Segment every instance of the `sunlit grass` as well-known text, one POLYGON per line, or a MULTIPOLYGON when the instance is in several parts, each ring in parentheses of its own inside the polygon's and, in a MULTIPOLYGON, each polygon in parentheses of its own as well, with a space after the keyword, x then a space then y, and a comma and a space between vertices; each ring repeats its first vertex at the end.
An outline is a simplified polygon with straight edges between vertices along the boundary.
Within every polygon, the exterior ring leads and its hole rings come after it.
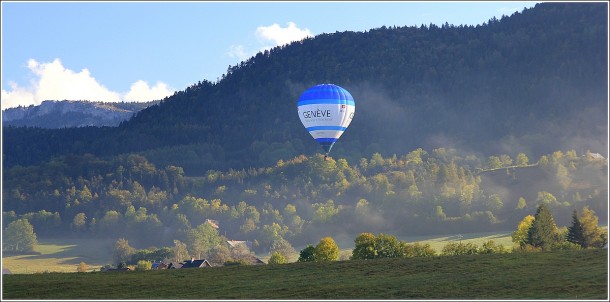
POLYGON ((78 239, 49 239, 39 240, 39 243, 34 250, 37 254, 25 255, 5 256, 2 260, 3 268, 8 268, 12 273, 19 274, 25 274, 51 272, 76 272, 77 265, 81 262, 85 262, 88 266, 89 271, 97 269, 104 265, 112 263, 112 246, 115 240, 105 239, 88 238, 78 239))
POLYGON ((11 275, 3 277, 3 297, 9 299, 607 299, 607 249, 593 250, 451 256, 443 257, 341 261, 310 263, 293 263, 282 265, 246 266, 154 271, 11 275))

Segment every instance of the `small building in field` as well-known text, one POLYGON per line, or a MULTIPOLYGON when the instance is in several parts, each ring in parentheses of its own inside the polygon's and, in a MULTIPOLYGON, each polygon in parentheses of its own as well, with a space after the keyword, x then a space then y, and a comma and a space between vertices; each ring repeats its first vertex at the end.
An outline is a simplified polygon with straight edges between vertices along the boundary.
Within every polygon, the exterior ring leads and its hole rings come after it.
POLYGON ((167 269, 177 269, 182 268, 183 264, 182 262, 170 262, 168 265, 167 269))
POLYGON ((199 268, 212 267, 212 265, 205 259, 192 259, 189 261, 185 261, 182 267, 183 268, 199 268))
POLYGON ((163 269, 167 269, 168 267, 168 265, 162 262, 158 262, 160 263, 152 263, 151 269, 154 270, 163 269))
POLYGON ((192 258, 191 260, 187 260, 179 263, 170 263, 167 268, 170 269, 176 269, 181 268, 179 269, 190 268, 203 268, 212 267, 212 265, 205 259, 196 259, 192 258))

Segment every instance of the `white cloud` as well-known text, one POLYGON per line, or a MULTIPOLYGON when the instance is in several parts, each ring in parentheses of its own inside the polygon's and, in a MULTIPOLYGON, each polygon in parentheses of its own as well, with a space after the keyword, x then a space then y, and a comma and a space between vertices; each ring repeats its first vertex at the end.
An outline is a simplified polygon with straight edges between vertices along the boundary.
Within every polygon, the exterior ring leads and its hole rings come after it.
POLYGON ((144 81, 140 80, 135 83, 131 85, 130 90, 124 97, 124 101, 148 101, 160 99, 173 93, 167 86, 165 83, 159 82, 153 87, 149 87, 148 83, 144 81))
POLYGON ((243 61, 250 57, 250 56, 243 45, 232 45, 229 49, 228 53, 227 53, 229 57, 238 59, 241 61, 243 61))
POLYGON ((29 59, 27 66, 34 78, 28 87, 21 87, 14 83, 9 83, 10 90, 1 89, 2 109, 20 106, 38 105, 45 100, 83 100, 109 102, 126 101, 147 101, 161 99, 172 94, 174 90, 159 82, 151 88, 146 82, 140 80, 132 85, 130 91, 123 93, 112 91, 98 82, 90 73, 88 69, 82 69, 79 73, 64 67, 58 58, 49 63, 40 63, 33 59, 29 59))
POLYGON ((303 40, 304 38, 313 36, 312 32, 307 28, 303 29, 298 28, 294 22, 288 22, 286 27, 281 27, 279 24, 275 23, 269 26, 259 26, 255 31, 255 36, 260 44, 257 50, 247 50, 245 46, 241 45, 232 45, 227 52, 227 55, 232 58, 236 58, 243 61, 260 51, 268 50, 274 47, 290 43, 290 42, 303 40))
POLYGON ((314 36, 308 28, 302 29, 298 28, 294 22, 288 22, 288 27, 283 28, 276 23, 269 26, 261 26, 256 29, 256 34, 259 38, 264 40, 273 42, 275 44, 272 46, 277 46, 287 44, 294 41, 298 41, 304 39, 304 38, 314 36))

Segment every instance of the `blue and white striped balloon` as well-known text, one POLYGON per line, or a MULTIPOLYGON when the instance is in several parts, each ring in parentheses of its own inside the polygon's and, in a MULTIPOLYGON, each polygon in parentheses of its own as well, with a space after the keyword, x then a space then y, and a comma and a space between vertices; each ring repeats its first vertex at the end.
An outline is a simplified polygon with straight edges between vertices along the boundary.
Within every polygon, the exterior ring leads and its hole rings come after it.
POLYGON ((303 92, 300 97, 298 103, 298 113, 301 121, 305 127, 316 141, 322 146, 328 155, 332 147, 352 121, 355 111, 355 102, 351 94, 343 88, 332 84, 321 84, 312 87, 303 92))

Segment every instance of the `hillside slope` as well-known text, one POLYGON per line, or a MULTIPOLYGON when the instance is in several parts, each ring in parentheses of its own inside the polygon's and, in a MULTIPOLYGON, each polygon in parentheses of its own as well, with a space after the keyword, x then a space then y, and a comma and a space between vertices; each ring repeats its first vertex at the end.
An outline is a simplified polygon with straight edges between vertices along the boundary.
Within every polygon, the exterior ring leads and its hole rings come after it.
POLYGON ((302 90, 319 83, 334 83, 349 90, 356 100, 356 117, 333 151, 333 155, 355 160, 378 151, 387 155, 417 148, 451 147, 488 154, 525 152, 533 158, 562 148, 607 153, 607 60, 608 52, 607 3, 543 3, 519 13, 478 26, 459 26, 383 27, 363 32, 344 32, 328 33, 263 52, 235 66, 231 66, 218 83, 201 81, 141 112, 117 128, 86 128, 78 130, 39 130, 8 127, 4 129, 6 165, 26 165, 42 161, 63 153, 114 155, 127 152, 144 152, 154 163, 180 165, 190 174, 200 174, 209 169, 223 169, 266 165, 301 154, 307 154, 321 150, 303 128, 296 114, 296 102, 302 90))
POLYGON ((473 255, 400 259, 384 259, 296 263, 281 265, 241 266, 195 269, 185 269, 130 272, 60 273, 3 276, 3 299, 187 299, 191 300, 216 299, 437 299, 527 299, 607 299, 607 249, 595 250, 473 255))

